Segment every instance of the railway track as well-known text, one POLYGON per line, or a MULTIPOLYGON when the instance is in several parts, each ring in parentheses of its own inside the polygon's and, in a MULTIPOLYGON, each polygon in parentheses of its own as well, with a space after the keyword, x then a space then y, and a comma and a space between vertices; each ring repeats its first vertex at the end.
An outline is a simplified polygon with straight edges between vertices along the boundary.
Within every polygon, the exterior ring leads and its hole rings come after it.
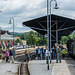
POLYGON ((29 48, 25 49, 22 49, 16 50, 15 55, 15 57, 22 56, 20 55, 24 54, 25 50, 29 50, 30 53, 35 51, 37 49, 35 48, 29 48))
MULTIPOLYGON (((28 62, 26 62, 26 57, 20 64, 18 70, 18 75, 30 75, 28 68, 28 62)), ((30 54, 29 55, 31 60, 35 59, 36 55, 36 54, 35 50, 34 52, 30 52, 30 54)))
POLYGON ((28 62, 22 62, 19 67, 18 75, 30 75, 28 68, 28 62))

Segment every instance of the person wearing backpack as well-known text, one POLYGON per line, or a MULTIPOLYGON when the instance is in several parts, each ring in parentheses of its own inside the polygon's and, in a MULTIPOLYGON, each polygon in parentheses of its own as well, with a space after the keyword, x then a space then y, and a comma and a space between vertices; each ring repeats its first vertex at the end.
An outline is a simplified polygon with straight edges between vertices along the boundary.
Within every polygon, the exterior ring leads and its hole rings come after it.
POLYGON ((41 49, 39 47, 37 51, 38 55, 38 61, 40 59, 41 61, 41 49))
POLYGON ((45 57, 45 51, 43 47, 41 49, 42 58, 44 61, 45 57))
POLYGON ((39 46, 36 50, 36 57, 38 57, 38 52, 39 46))
POLYGON ((10 62, 12 61, 12 63, 14 63, 13 52, 12 48, 11 50, 10 48, 9 50, 10 62))

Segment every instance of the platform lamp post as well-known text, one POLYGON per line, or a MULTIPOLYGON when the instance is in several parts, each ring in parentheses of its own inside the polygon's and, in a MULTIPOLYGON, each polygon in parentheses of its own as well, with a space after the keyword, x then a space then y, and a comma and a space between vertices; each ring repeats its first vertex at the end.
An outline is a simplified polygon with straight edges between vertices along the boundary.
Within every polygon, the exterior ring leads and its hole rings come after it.
POLYGON ((1 26, 0 28, 0 44, 1 42, 1 26))
MULTIPOLYGON (((48 43, 47 41, 48 45, 48 51, 49 51, 49 0, 47 0, 47 37, 48 43)), ((47 65, 48 63, 47 68, 49 71, 49 52, 48 52, 48 53, 47 65)))
MULTIPOLYGON (((0 28, 0 44, 1 42, 1 26, 0 28)), ((2 12, 1 10, 0 12, 2 12)))
MULTIPOLYGON (((55 0, 50 0, 50 24, 49 29, 50 35, 49 33, 50 39, 50 56, 51 54, 51 2, 54 1, 55 1, 55 5, 54 9, 59 9, 59 7, 57 7, 57 1, 55 0)), ((50 57, 50 64, 51 62, 51 55, 50 57)))
MULTIPOLYGON (((49 71, 49 50, 50 52, 50 56, 51 54, 51 2, 54 1, 55 1, 55 5, 54 9, 58 9, 60 7, 57 7, 57 1, 55 0, 50 0, 50 25, 49 22, 49 0, 47 0, 47 31, 48 39, 47 37, 48 41, 48 68, 47 68, 49 71)), ((51 55, 50 57, 50 64, 51 62, 51 55)))
POLYGON ((15 18, 11 17, 9 23, 10 24, 12 24, 11 20, 13 20, 13 49, 14 47, 14 19, 15 18))

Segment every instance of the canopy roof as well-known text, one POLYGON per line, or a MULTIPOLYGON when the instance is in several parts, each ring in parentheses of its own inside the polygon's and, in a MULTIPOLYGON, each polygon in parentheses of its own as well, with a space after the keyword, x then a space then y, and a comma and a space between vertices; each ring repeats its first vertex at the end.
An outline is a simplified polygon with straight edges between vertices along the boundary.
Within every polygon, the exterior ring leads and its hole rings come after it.
MULTIPOLYGON (((60 42, 61 35, 62 36, 66 36, 72 33, 75 29, 75 20, 68 18, 56 15, 52 14, 51 15, 51 31, 52 29, 51 34, 52 41, 54 41, 55 43, 56 38, 55 40, 56 36, 56 29, 58 32, 58 38, 60 42)), ((47 16, 45 16, 31 20, 23 22, 23 26, 27 26, 36 31, 39 32, 39 33, 44 35, 47 34, 47 16)), ((50 19, 49 22, 50 24, 50 19)), ((50 18, 50 15, 49 16, 50 18)))

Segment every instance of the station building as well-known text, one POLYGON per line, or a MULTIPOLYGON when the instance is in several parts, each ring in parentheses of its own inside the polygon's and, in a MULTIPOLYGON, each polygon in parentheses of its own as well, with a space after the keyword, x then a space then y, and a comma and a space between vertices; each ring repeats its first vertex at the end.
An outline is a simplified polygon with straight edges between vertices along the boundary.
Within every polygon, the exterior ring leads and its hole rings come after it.
POLYGON ((7 42, 12 42, 13 41, 13 37, 12 34, 11 36, 9 32, 4 30, 5 31, 1 30, 0 41, 1 44, 5 44, 7 42))

